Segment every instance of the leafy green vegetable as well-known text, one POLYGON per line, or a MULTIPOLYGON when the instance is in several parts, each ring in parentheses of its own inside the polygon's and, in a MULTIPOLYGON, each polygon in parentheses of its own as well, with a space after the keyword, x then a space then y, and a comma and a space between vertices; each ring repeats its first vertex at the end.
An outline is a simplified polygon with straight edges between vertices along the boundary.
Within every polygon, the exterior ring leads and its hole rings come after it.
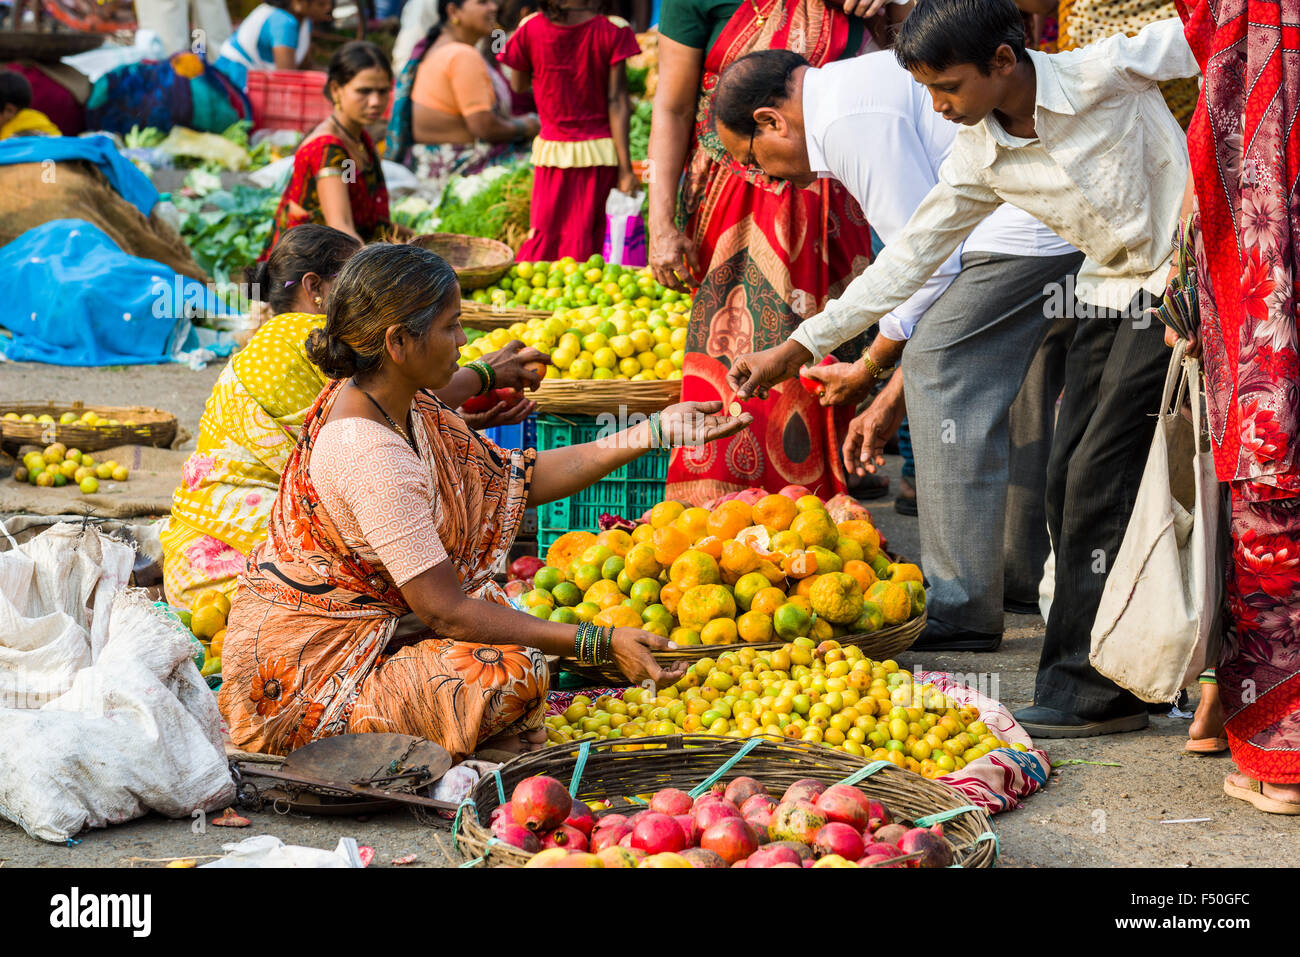
POLYGON ((256 260, 269 240, 273 227, 273 216, 280 197, 276 192, 239 184, 229 191, 217 190, 200 200, 177 196, 173 201, 184 215, 180 230, 200 267, 221 283, 241 280, 241 270, 256 260))
POLYGON ((629 136, 630 155, 632 160, 646 160, 648 155, 648 147, 652 110, 652 102, 648 100, 641 100, 636 106, 630 119, 629 136))
POLYGON ((531 166, 521 165, 502 175, 497 175, 487 187, 463 200, 457 195, 458 189, 464 194, 464 180, 457 189, 447 188, 437 209, 437 227, 439 231, 499 239, 517 248, 528 228, 528 210, 531 193, 533 174, 531 166))
POLYGON ((646 81, 650 70, 649 66, 638 67, 629 65, 626 69, 628 92, 638 96, 644 95, 646 90, 646 81))
POLYGON ((129 149, 146 149, 158 146, 165 138, 165 134, 159 129, 152 127, 146 127, 142 129, 134 124, 124 138, 125 147, 129 149))

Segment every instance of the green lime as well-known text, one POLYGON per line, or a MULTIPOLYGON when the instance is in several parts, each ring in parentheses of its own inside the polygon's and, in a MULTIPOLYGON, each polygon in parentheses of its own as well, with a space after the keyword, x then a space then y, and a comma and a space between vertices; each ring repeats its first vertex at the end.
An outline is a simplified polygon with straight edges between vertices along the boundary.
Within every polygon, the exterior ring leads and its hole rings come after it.
POLYGON ((566 624, 577 624, 580 619, 571 607, 557 607, 549 615, 549 621, 566 624))
POLYGON ((562 581, 553 589, 552 593, 558 605, 568 607, 577 606, 582 600, 583 594, 576 584, 566 581, 562 581))
POLYGON ((625 565, 625 558, 616 555, 610 557, 605 560, 601 567, 601 577, 610 580, 617 580, 623 572, 625 565))
POLYGON ((556 587, 565 580, 560 569, 553 566, 544 566, 535 573, 532 586, 536 589, 543 589, 553 592, 556 587))

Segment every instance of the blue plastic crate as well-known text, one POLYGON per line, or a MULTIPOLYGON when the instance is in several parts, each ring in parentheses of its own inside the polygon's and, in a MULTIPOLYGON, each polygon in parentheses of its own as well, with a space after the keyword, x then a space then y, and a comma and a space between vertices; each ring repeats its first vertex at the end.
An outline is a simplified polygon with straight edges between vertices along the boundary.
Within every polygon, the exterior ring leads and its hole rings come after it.
POLYGON ((483 430, 483 434, 500 447, 508 450, 513 449, 537 448, 537 415, 531 415, 524 422, 513 425, 492 427, 483 430))
MULTIPOLYGON (((615 471, 600 481, 568 498, 538 507, 538 554, 543 556, 551 544, 562 535, 573 530, 598 531, 599 515, 608 512, 634 521, 645 511, 663 499, 669 456, 668 450, 653 450, 615 471)), ((539 414, 536 421, 538 450, 563 449, 596 440, 602 431, 595 417, 539 414)))

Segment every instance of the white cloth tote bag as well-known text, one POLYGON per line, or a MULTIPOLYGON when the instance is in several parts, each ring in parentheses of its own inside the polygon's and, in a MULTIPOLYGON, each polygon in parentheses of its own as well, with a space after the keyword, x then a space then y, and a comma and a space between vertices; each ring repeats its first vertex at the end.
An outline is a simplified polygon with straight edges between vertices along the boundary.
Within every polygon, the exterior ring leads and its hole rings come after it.
POLYGON ((1090 661, 1096 670, 1147 702, 1170 702, 1205 669, 1216 646, 1224 572, 1221 548, 1227 539, 1222 528, 1222 489, 1217 480, 1207 432, 1203 431, 1199 361, 1184 357, 1185 344, 1180 340, 1171 357, 1153 441, 1127 530, 1106 582, 1092 630, 1090 661), (1183 399, 1190 391, 1191 423, 1182 414, 1183 399))

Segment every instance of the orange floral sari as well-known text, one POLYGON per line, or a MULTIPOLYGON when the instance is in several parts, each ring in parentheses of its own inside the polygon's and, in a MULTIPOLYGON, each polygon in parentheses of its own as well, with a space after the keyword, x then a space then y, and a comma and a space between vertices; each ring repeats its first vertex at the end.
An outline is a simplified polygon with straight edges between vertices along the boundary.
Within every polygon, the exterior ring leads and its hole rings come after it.
MULTIPOLYGON (((511 727, 537 728, 544 717, 549 675, 543 655, 535 649, 514 645, 481 645, 422 635, 396 638, 399 620, 411 611, 386 569, 365 560, 346 545, 307 474, 311 451, 342 384, 330 382, 306 416, 300 439, 289 457, 268 526, 268 537, 253 553, 239 584, 228 620, 219 703, 235 745, 247 750, 281 754, 324 736, 347 732, 399 732, 428 738, 444 746, 457 761, 474 751, 480 742, 511 727)), ((491 568, 510 547, 523 514, 536 453, 531 450, 504 451, 468 428, 458 415, 430 394, 419 394, 412 407, 412 437, 438 488, 437 531, 467 595, 505 605, 505 595, 492 579, 491 568)), ((366 462, 366 449, 356 449, 356 462, 366 462)))

